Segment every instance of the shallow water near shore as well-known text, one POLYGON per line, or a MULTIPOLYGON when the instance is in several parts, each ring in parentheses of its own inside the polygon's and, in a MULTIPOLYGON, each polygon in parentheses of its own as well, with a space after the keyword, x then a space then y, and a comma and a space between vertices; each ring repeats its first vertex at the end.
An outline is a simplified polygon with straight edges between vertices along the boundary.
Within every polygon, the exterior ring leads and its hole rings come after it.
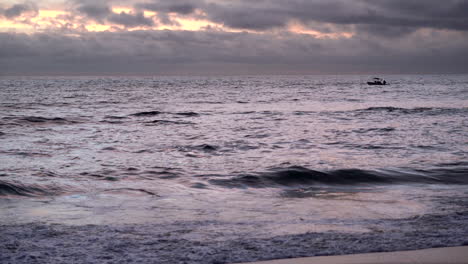
MULTIPOLYGON (((437 245, 456 245, 464 242, 468 194, 468 135, 468 75, 417 76, 387 75, 388 86, 372 87, 363 84, 369 76, 165 77, 3 77, 0 81, 0 224, 16 230, 32 223, 48 226, 55 225, 86 229, 90 225, 119 229, 131 226, 156 233, 188 226, 190 230, 171 239, 203 242, 271 239, 280 237, 294 240, 305 234, 369 236, 394 232, 397 221, 408 223, 425 217, 455 219, 452 230, 449 222, 446 232, 453 237, 438 241, 437 245)), ((245 257, 225 260, 257 260, 259 256, 245 257)), ((419 228, 430 227, 432 222, 423 220, 419 228)), ((420 239, 420 245, 432 245, 429 240, 420 239)), ((370 238, 368 246, 376 241, 370 238)))

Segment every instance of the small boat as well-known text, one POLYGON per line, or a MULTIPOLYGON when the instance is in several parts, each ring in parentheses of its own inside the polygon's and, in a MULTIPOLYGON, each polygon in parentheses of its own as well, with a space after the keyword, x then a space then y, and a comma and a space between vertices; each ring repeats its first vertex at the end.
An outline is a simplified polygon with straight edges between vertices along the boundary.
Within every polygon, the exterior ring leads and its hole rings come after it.
POLYGON ((374 78, 373 79, 373 80, 366 83, 369 85, 387 85, 387 83, 384 79, 380 78, 376 78, 378 77, 374 78))

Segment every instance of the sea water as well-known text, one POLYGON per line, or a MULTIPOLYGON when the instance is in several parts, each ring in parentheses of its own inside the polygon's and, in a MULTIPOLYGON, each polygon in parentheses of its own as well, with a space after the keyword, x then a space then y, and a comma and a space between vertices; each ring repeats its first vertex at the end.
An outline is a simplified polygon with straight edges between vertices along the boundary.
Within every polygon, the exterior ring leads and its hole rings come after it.
POLYGON ((1 77, 0 82, 0 222, 5 225, 36 223, 82 226, 93 224, 101 227, 129 225, 174 230, 189 226, 189 232, 174 235, 176 239, 195 241, 226 241, 273 238, 311 233, 330 234, 361 234, 391 230, 399 219, 412 219, 429 215, 446 215, 467 209, 468 163, 468 75, 396 75, 384 76, 389 86, 367 86, 366 82, 371 76, 340 76, 109 77, 1 77))

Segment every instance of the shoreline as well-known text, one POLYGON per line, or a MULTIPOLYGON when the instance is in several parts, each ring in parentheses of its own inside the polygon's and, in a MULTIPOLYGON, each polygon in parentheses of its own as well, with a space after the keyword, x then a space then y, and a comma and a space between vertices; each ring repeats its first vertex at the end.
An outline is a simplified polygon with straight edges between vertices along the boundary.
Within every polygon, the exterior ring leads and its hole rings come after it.
POLYGON ((361 254, 357 254, 336 256, 324 256, 300 258, 274 260, 253 262, 236 263, 239 264, 390 264, 394 263, 405 264, 419 263, 430 264, 438 264, 442 263, 447 264, 464 264, 468 263, 468 246, 462 246, 458 247, 451 247, 433 248, 418 250, 405 251, 385 252, 361 254))
MULTIPOLYGON (((50 223, 8 224, 0 224, 0 263, 10 264, 31 263, 87 263, 91 264, 102 263, 156 263, 164 264, 183 263, 190 264, 209 263, 213 264, 232 263, 285 264, 341 263, 345 264, 362 263, 376 263, 380 264, 405 263, 403 258, 393 258, 396 252, 414 250, 459 247, 468 253, 468 225, 468 210, 444 215, 425 215, 420 217, 379 222, 380 226, 385 228, 366 233, 352 233, 330 232, 277 236, 266 238, 258 238, 232 234, 228 237, 226 232, 234 227, 241 227, 247 223, 239 223, 232 225, 222 221, 184 221, 162 224, 89 225, 75 226, 50 223), (365 255, 357 262, 351 262, 350 254, 365 255), (367 257, 370 252, 370 262, 363 262, 367 257), (376 262, 376 257, 387 262, 376 262), (320 262, 298 262, 311 261, 316 259, 320 262), (312 256, 331 256, 317 258, 312 256), (391 252, 376 254, 374 252, 391 252), (388 259, 385 254, 391 254, 388 259)), ((431 258, 423 258, 421 263, 464 263, 468 262, 447 262, 453 260, 445 259, 443 261, 431 262, 431 258)), ((433 253, 441 257, 446 253, 433 253)), ((450 248, 441 252, 450 252, 450 248)), ((447 255, 459 254, 456 252, 447 255)))

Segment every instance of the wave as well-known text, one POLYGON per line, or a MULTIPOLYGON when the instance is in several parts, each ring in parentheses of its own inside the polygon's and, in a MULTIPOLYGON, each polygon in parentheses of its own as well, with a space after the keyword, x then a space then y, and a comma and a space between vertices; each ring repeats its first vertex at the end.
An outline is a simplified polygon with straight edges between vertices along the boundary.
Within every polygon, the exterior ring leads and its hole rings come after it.
POLYGON ((213 152, 219 149, 220 147, 213 145, 206 144, 202 144, 200 145, 196 145, 178 146, 176 148, 177 150, 183 152, 198 151, 209 152, 213 152))
POLYGON ((262 173, 235 176, 227 179, 210 179, 208 183, 228 188, 245 188, 249 187, 258 188, 285 187, 310 186, 319 185, 354 185, 377 184, 381 185, 388 184, 405 184, 409 183, 420 184, 468 184, 468 168, 441 168, 430 170, 405 170, 401 169, 395 170, 374 170, 344 169, 328 171, 323 171, 313 170, 298 166, 274 169, 270 171, 262 173))
POLYGON ((188 117, 195 117, 199 116, 199 114, 194 112, 179 112, 174 114, 176 115, 188 117))
POLYGON ((116 189, 111 189, 103 190, 102 192, 121 193, 125 192, 130 193, 139 193, 148 195, 153 196, 159 197, 159 195, 152 191, 146 190, 147 189, 129 188, 114 188, 116 189))
POLYGON ((412 114, 423 113, 431 115, 447 114, 464 113, 468 112, 468 107, 460 108, 449 108, 427 107, 405 108, 386 106, 381 107, 370 107, 363 109, 358 109, 353 111, 360 113, 375 112, 397 113, 402 114, 412 114))
POLYGON ((34 185, 29 186, 17 183, 12 183, 4 181, 0 181, 0 196, 11 196, 9 195, 18 196, 27 196, 31 197, 36 196, 44 196, 56 194, 56 193, 60 191, 55 188, 46 188, 34 185))
POLYGON ((359 133, 379 132, 383 132, 383 133, 395 131, 397 129, 393 127, 384 127, 382 128, 361 128, 352 130, 352 132, 359 133))
POLYGON ((155 116, 163 113, 159 111, 146 111, 144 112, 140 112, 133 114, 130 115, 133 116, 142 117, 155 116))
POLYGON ((47 118, 43 117, 29 116, 30 117, 26 117, 22 118, 22 120, 35 123, 42 123, 49 122, 58 123, 62 123, 67 122, 67 120, 63 118, 57 118, 59 117, 53 118, 47 118))
POLYGON ((128 117, 122 116, 116 116, 108 115, 104 117, 110 119, 115 119, 119 120, 127 118, 128 117))
POLYGON ((155 125, 168 125, 172 124, 177 125, 192 125, 196 123, 190 122, 180 121, 162 120, 152 120, 154 121, 145 122, 148 126, 155 125))
POLYGON ((15 116, 8 116, 10 117, 5 117, 2 119, 7 120, 13 120, 18 123, 37 124, 73 124, 78 123, 77 121, 65 119, 66 118, 56 117, 51 117, 51 118, 39 116, 19 116, 13 117, 15 116))
POLYGON ((129 116, 144 117, 150 117, 159 115, 164 114, 171 114, 180 116, 191 117, 196 117, 200 115, 199 113, 193 112, 181 112, 173 113, 157 111, 143 111, 145 112, 140 112, 132 114, 129 116))

